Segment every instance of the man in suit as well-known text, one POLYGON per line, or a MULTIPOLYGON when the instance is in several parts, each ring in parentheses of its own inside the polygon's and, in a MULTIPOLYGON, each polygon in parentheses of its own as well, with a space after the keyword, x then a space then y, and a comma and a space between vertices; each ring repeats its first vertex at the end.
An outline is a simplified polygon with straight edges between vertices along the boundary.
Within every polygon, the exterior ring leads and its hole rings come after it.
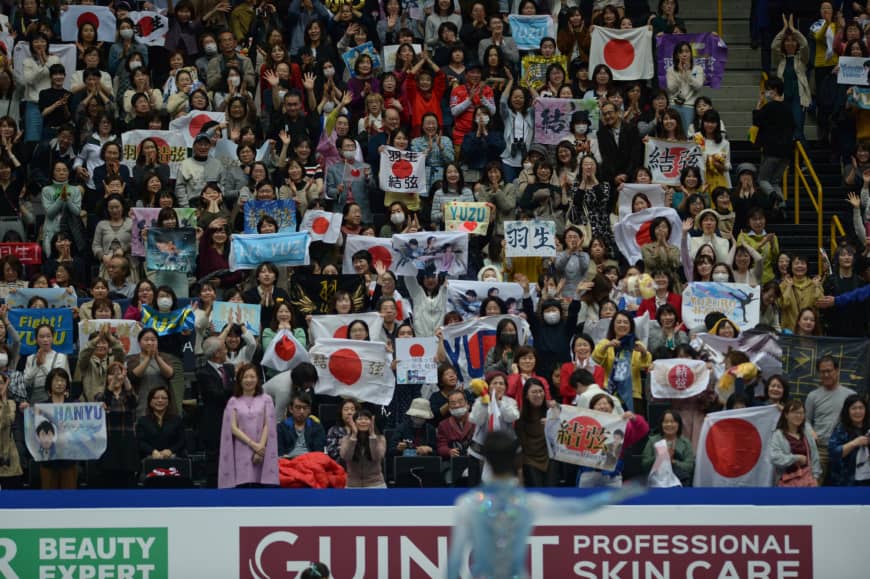
POLYGON ((602 162, 599 166, 602 180, 607 180, 617 186, 629 180, 632 174, 643 162, 643 143, 636 127, 624 124, 621 116, 615 106, 608 102, 601 106, 601 119, 597 134, 598 141, 602 162))
POLYGON ((227 349, 223 341, 217 337, 210 337, 203 342, 203 352, 207 360, 206 364, 196 372, 196 378, 199 392, 203 403, 202 420, 200 429, 202 444, 205 450, 207 483, 209 487, 216 487, 221 428, 224 410, 227 402, 234 390, 234 366, 227 362, 227 349))

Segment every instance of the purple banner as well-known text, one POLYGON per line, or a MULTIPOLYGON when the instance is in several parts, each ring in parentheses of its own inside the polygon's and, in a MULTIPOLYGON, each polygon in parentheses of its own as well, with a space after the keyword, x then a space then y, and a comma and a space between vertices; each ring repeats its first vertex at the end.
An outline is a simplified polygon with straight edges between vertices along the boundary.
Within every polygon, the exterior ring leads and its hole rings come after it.
POLYGON ((656 61, 658 79, 661 87, 666 89, 666 70, 673 65, 673 49, 679 42, 686 42, 691 43, 694 63, 702 65, 704 69, 705 79, 704 85, 714 88, 719 88, 724 74, 728 55, 728 49, 724 40, 714 33, 700 33, 696 34, 663 34, 656 38, 656 61))

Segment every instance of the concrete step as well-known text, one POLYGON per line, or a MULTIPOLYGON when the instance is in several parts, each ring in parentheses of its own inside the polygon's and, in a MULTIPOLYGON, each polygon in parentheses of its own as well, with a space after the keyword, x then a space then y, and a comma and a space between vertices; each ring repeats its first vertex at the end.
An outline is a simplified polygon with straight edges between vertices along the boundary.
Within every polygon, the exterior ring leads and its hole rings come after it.
POLYGON ((760 70, 761 62, 761 54, 759 49, 753 50, 749 44, 735 43, 729 43, 728 48, 728 61, 726 66, 726 70, 736 69, 739 70, 760 70))
MULTIPOLYGON (((749 19, 723 19, 723 27, 722 36, 728 43, 737 42, 750 43, 749 24, 749 19)), ((712 31, 718 32, 718 22, 716 18, 701 18, 697 19, 686 19, 686 25, 689 31, 693 33, 699 32, 712 31)))
MULTIPOLYGON (((713 19, 717 18, 718 12, 718 0, 684 0, 680 5, 679 16, 684 19, 688 19, 709 18, 713 19)), ((752 0, 721 0, 723 7, 723 18, 749 18, 751 13, 751 8, 752 0)), ((652 2, 649 4, 654 7, 652 2)))

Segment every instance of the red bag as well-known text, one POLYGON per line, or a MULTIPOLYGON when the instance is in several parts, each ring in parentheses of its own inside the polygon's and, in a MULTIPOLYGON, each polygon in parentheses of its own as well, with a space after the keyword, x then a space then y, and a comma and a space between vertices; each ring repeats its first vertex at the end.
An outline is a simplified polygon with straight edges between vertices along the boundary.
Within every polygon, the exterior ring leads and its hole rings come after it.
MULTIPOLYGON (((783 473, 776 485, 779 487, 794 487, 798 488, 817 487, 818 485, 812 473, 812 468, 808 465, 799 467, 796 471, 783 473)), ((810 455, 806 439, 804 439, 804 446, 806 451, 806 455, 809 459, 810 455)))

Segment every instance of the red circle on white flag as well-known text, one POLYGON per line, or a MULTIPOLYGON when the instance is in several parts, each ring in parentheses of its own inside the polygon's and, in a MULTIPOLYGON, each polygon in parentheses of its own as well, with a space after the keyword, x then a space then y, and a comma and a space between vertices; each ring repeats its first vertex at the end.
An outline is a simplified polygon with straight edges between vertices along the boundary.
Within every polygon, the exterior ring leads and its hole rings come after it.
POLYGON ((139 19, 137 24, 139 28, 139 36, 146 37, 154 31, 155 27, 154 23, 155 19, 150 16, 145 16, 139 19))
POLYGON ((631 66, 635 58, 635 50, 629 41, 622 39, 611 39, 605 45, 603 49, 603 54, 605 62, 612 70, 623 70, 631 66))
POLYGON ((671 369, 668 373, 668 381, 670 386, 676 390, 680 391, 688 389, 694 382, 695 378, 694 374, 688 366, 684 364, 678 364, 671 368, 671 369))
POLYGON ((599 431, 600 435, 604 436, 604 430, 599 422, 590 416, 579 416, 572 419, 569 423, 569 432, 578 434, 572 437, 569 433, 565 447, 578 452, 589 452, 593 454, 601 453, 604 449, 598 447, 594 444, 596 437, 587 435, 585 433, 599 431))
POLYGON ((386 247, 380 246, 371 246, 366 250, 371 254, 373 262, 375 264, 379 262, 383 264, 385 268, 389 269, 392 263, 392 253, 386 247))
POLYGON ((410 347, 409 352, 412 357, 421 357, 425 355, 425 348, 419 344, 415 344, 410 347))
POLYGON ((342 348, 333 353, 329 360, 328 368, 331 374, 340 382, 349 386, 354 384, 360 379, 362 372, 362 362, 357 353, 351 349, 347 348, 342 348))
POLYGON ((95 13, 91 12, 83 12, 77 19, 77 26, 79 29, 85 24, 92 24, 97 31, 100 24, 99 19, 95 13))
POLYGON ((638 246, 641 247, 652 242, 651 221, 647 221, 640 226, 637 231, 635 235, 635 240, 638 246))
POLYGON ((333 333, 333 338, 340 339, 347 339, 348 333, 348 325, 343 325, 335 330, 334 335, 333 333))
POLYGON ((410 176, 413 172, 413 166, 411 162, 405 159, 401 159, 393 163, 392 171, 393 175, 399 178, 406 178, 410 176))
POLYGON ((322 216, 318 216, 313 220, 312 225, 312 230, 315 234, 322 235, 326 233, 329 230, 330 222, 327 218, 322 216))
POLYGON ((277 356, 284 361, 288 361, 292 360, 296 353, 296 345, 292 339, 285 335, 284 334, 276 345, 275 350, 277 356))
POLYGON ((705 447, 707 455, 715 471, 723 477, 734 478, 742 476, 750 472, 757 464, 762 452, 762 439, 756 427, 749 421, 737 418, 730 418, 715 422, 708 432, 705 447))
POLYGON ((188 128, 189 134, 195 138, 201 131, 203 125, 213 120, 207 114, 201 114, 191 118, 188 128))

